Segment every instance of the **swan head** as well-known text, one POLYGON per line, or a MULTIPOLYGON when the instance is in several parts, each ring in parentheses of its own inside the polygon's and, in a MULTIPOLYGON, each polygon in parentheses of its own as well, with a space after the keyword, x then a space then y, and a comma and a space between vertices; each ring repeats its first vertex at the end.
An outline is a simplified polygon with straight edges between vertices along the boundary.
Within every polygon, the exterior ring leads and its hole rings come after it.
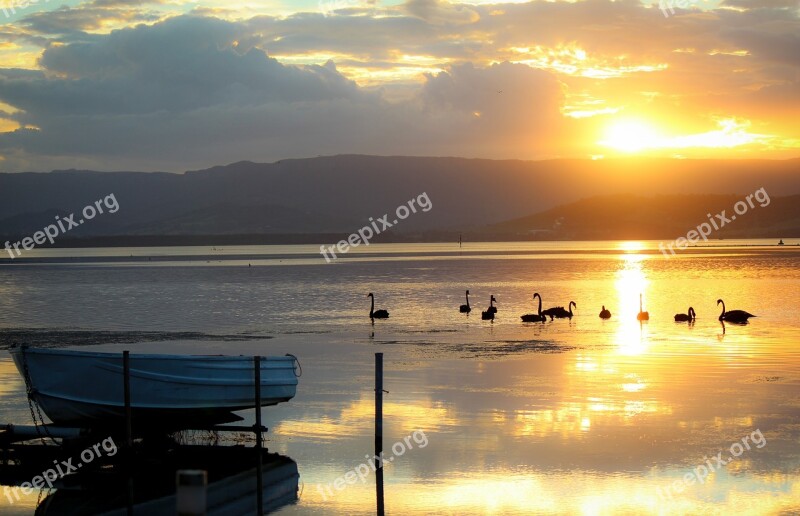
POLYGON ((373 293, 369 293, 366 297, 371 297, 375 298, 374 297, 373 293))
POLYGON ((534 293, 533 296, 534 299, 538 297, 541 299, 541 297, 539 293, 534 293))
POLYGON ((723 300, 722 299, 718 299, 717 301, 717 305, 721 304, 722 302, 723 304, 723 300))
POLYGON ((470 291, 468 290, 466 290, 466 294, 469 295, 470 293, 470 291))

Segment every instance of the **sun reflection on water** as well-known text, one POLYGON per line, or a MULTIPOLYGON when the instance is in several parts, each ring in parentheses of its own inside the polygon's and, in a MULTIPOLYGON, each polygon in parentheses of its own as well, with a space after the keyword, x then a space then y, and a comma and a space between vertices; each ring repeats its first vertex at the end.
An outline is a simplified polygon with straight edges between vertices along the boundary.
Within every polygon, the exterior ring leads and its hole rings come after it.
POLYGON ((619 323, 618 331, 615 337, 618 353, 625 355, 639 355, 645 352, 648 347, 647 323, 642 323, 636 319, 639 309, 639 294, 641 294, 643 305, 647 311, 647 288, 650 282, 643 270, 642 264, 648 258, 642 255, 634 254, 627 254, 619 256, 623 262, 623 266, 617 273, 617 277, 614 283, 617 300, 618 314, 615 314, 619 323))

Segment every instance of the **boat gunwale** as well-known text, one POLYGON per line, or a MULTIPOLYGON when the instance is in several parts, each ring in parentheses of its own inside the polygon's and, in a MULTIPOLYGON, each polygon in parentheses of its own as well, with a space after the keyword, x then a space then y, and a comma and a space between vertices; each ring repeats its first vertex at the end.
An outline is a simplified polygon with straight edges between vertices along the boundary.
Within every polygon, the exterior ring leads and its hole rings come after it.
MULTIPOLYGON (((58 348, 17 347, 9 349, 10 354, 21 353, 31 353, 45 355, 55 355, 78 356, 100 358, 122 358, 122 352, 87 351, 58 348)), ((188 360, 219 361, 237 361, 252 360, 256 355, 193 355, 138 353, 130 353, 130 359, 188 360)), ((293 362, 297 359, 293 356, 284 356, 274 355, 270 356, 260 355, 262 361, 289 361, 293 362)))

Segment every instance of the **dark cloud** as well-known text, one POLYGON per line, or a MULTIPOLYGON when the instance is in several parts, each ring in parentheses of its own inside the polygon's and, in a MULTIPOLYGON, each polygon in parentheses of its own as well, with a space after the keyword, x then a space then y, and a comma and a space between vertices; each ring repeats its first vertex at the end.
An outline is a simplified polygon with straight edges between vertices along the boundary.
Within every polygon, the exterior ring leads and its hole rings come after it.
POLYGON ((505 62, 486 68, 478 68, 471 64, 455 65, 448 71, 429 77, 422 90, 422 95, 426 108, 433 111, 452 110, 480 120, 480 124, 474 124, 482 130, 500 131, 517 135, 520 139, 526 139, 533 133, 545 132, 548 127, 557 127, 560 113, 558 108, 562 101, 562 93, 559 84, 551 73, 533 69, 527 66, 505 62))
POLYGON ((136 163, 148 162, 157 168, 178 170, 243 159, 271 159, 315 153, 363 152, 437 154, 448 147, 455 154, 467 142, 478 154, 489 151, 497 141, 513 142, 543 130, 543 121, 557 116, 560 99, 559 86, 551 74, 520 65, 501 64, 486 68, 463 65, 429 78, 418 97, 402 103, 388 103, 376 93, 365 91, 339 73, 332 61, 323 66, 285 66, 255 47, 241 48, 237 41, 248 36, 247 24, 183 15, 152 26, 143 25, 48 48, 40 60, 42 71, 8 70, 0 71, 0 100, 22 110, 11 116, 26 128, 0 136, 0 146, 9 166, 21 167, 33 156, 95 163, 103 168, 134 167, 136 163))
POLYGON ((752 28, 740 28, 732 30, 722 31, 720 35, 734 45, 751 53, 756 59, 777 64, 789 65, 795 68, 795 73, 800 64, 800 26, 797 32, 785 31, 769 32, 752 28))
POLYGON ((459 25, 477 22, 481 17, 476 10, 470 6, 451 3, 445 0, 407 0, 404 6, 406 12, 423 20, 434 25, 445 24, 450 24, 459 25))
POLYGON ((20 21, 30 32, 48 35, 70 35, 99 29, 109 22, 113 22, 117 24, 131 24, 157 21, 161 16, 148 10, 144 6, 153 5, 164 5, 164 0, 94 0, 75 7, 61 6, 51 10, 41 10, 31 13, 20 21))

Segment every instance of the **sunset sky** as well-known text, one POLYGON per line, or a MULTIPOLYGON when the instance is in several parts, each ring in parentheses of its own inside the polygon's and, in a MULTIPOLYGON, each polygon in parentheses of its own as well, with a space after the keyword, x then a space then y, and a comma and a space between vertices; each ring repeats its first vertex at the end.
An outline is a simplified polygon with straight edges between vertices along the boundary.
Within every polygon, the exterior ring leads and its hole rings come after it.
POLYGON ((244 160, 263 161, 344 153, 529 159, 592 158, 645 155, 693 158, 790 158, 800 156, 800 5, 797 0, 664 0, 663 5, 637 0, 538 1, 513 3, 355 0, 187 2, 179 0, 40 0, 36 2, 0 0, 0 158, 0 171, 70 169, 181 171, 244 160))

